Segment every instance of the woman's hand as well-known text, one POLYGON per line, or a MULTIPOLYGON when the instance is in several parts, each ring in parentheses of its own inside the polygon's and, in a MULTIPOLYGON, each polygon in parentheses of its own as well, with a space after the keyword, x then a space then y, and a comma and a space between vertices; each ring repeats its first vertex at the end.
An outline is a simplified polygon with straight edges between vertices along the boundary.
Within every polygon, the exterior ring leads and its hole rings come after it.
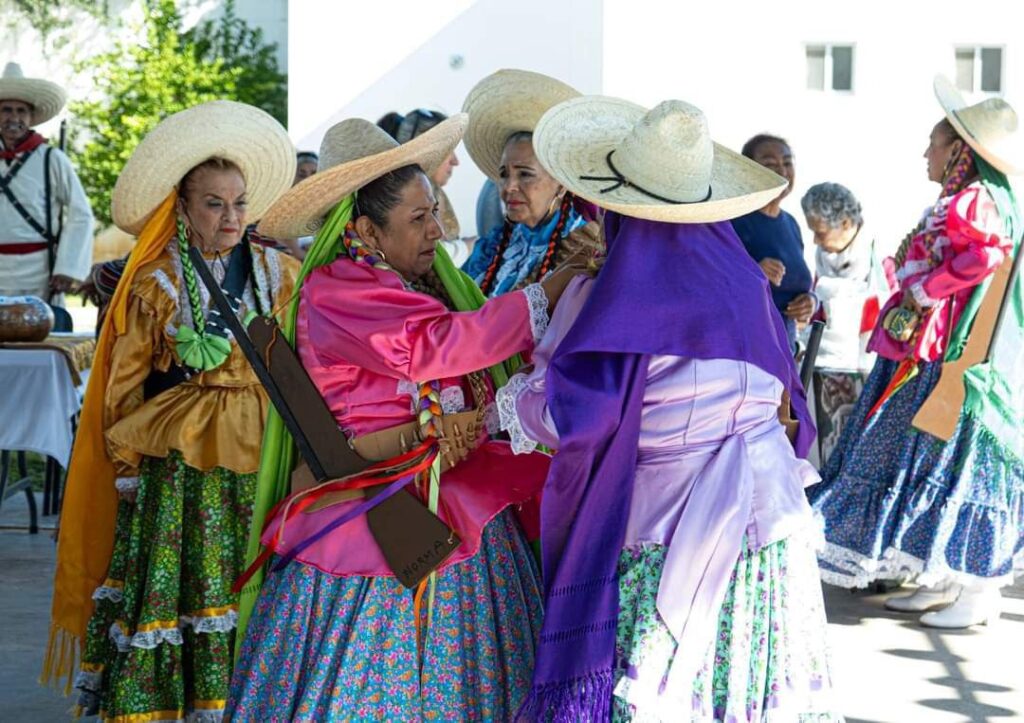
POLYGON ((786 271, 784 264, 780 260, 773 258, 764 258, 758 264, 765 275, 773 286, 780 286, 786 271))
POLYGON ((810 293, 805 293, 793 299, 786 307, 785 314, 788 318, 792 319, 801 324, 806 324, 814 312, 816 305, 815 299, 810 293))
POLYGON ((596 271, 591 272, 586 265, 577 263, 567 263, 561 266, 540 282, 549 302, 548 311, 549 315, 553 312, 563 292, 574 278, 581 275, 593 276, 596 271))

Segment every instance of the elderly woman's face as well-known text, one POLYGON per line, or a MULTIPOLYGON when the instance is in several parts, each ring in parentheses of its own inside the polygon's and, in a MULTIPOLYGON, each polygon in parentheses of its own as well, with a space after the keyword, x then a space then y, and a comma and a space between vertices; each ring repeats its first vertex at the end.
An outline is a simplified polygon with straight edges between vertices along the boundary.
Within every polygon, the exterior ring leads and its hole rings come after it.
POLYGON ((538 162, 530 140, 519 140, 506 145, 500 162, 499 173, 501 198, 505 206, 507 219, 514 223, 522 223, 530 227, 535 227, 545 220, 557 206, 556 202, 564 193, 564 189, 538 162))
POLYGON ((792 190, 795 178, 793 155, 791 149, 784 144, 776 141, 766 141, 757 146, 753 154, 753 160, 788 180, 788 185, 778 199, 785 198, 792 190))
POLYGON ((402 189, 399 202, 391 208, 384 226, 378 226, 367 216, 360 216, 356 221, 356 229, 360 237, 372 247, 383 252, 387 263, 407 280, 412 281, 424 275, 432 266, 436 252, 437 243, 444 236, 438 215, 438 207, 429 181, 425 174, 417 173, 402 189))
POLYGON ((206 252, 224 251, 237 245, 243 236, 246 225, 246 184, 239 170, 232 168, 223 169, 203 167, 191 173, 183 191, 184 197, 179 200, 179 212, 191 233, 191 242, 206 252))
POLYGON ((927 161, 927 170, 929 182, 941 183, 945 169, 957 147, 945 124, 941 120, 932 130, 929 139, 929 144, 923 156, 927 161))
POLYGON ((830 225, 828 221, 813 215, 806 215, 806 221, 807 225, 814 235, 814 242, 826 252, 835 253, 842 251, 849 246, 859 229, 849 218, 843 218, 837 227, 830 225))

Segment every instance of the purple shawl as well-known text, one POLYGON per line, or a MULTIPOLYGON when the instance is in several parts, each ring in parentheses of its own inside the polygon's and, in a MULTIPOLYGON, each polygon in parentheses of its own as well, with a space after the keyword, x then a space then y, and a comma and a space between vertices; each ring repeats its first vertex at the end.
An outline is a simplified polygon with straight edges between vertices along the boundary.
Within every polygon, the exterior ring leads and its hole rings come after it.
POLYGON ((625 535, 631 498, 649 356, 670 355, 696 359, 728 359, 749 362, 779 379, 791 395, 794 417, 801 423, 795 450, 805 457, 815 434, 781 317, 772 302, 767 280, 746 252, 730 224, 673 224, 639 220, 608 212, 604 221, 610 256, 576 322, 554 354, 547 376, 548 403, 561 440, 547 480, 541 505, 545 614, 531 692, 519 717, 539 721, 604 721, 610 718, 618 602, 617 564, 625 535))

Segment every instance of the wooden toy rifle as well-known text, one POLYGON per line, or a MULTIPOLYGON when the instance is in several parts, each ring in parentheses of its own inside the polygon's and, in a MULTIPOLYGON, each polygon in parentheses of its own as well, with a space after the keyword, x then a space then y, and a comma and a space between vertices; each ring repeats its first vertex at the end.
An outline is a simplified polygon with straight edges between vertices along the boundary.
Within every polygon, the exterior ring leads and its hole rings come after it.
POLYGON ((943 363, 938 383, 912 420, 913 427, 947 442, 953 435, 966 398, 966 391, 963 378, 965 373, 970 367, 989 360, 1012 301, 1011 297, 1020 269, 1021 252, 1019 247, 1014 258, 1007 257, 997 269, 979 307, 962 354, 958 359, 943 363))

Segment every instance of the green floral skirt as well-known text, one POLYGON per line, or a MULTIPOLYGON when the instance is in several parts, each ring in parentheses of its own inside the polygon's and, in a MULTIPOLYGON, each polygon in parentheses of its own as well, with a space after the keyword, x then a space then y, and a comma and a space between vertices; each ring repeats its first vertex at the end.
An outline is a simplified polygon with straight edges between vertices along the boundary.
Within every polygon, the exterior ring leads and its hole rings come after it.
MULTIPOLYGON (((671 720, 748 722, 757 721, 835 721, 843 719, 833 712, 827 656, 826 623, 815 555, 807 541, 796 538, 769 545, 756 552, 743 551, 735 566, 717 622, 717 633, 687 694, 681 697, 692 702, 691 711, 677 711, 671 720)), ((659 715, 626 702, 631 687, 644 680, 664 681, 676 651, 676 642, 657 612, 656 602, 667 548, 657 544, 645 544, 626 548, 619 557, 619 613, 616 650, 616 686, 613 701, 613 721, 660 721, 659 715)))
POLYGON ((96 609, 89 623, 82 665, 75 684, 82 692, 79 703, 84 714, 99 714, 104 720, 131 723, 172 720, 220 721, 226 701, 233 662, 238 599, 230 589, 243 566, 255 488, 255 474, 237 474, 218 467, 205 473, 188 466, 177 451, 165 458, 146 458, 140 472, 135 503, 119 502, 114 547, 106 582, 95 592, 96 609))

